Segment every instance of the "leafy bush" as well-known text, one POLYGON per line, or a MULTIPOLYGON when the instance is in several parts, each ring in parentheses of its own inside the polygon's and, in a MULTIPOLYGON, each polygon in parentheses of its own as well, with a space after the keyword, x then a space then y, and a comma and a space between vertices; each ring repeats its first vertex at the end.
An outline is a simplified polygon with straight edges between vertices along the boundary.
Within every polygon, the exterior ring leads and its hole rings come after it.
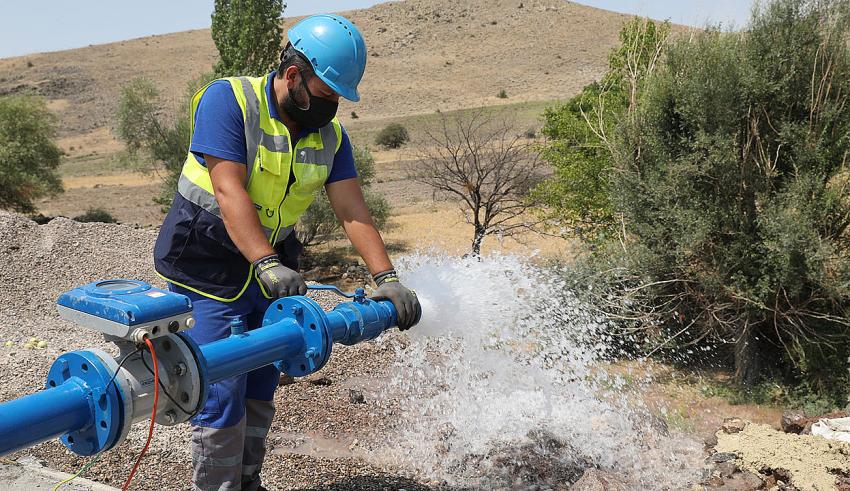
POLYGON ((48 109, 43 99, 37 97, 21 96, 0 97, 0 208, 9 209, 21 212, 35 212, 34 200, 46 195, 62 192, 61 178, 56 173, 62 153, 54 141, 56 133, 56 118, 48 109))
MULTIPOLYGON (((323 190, 300 218, 296 228, 299 239, 305 247, 319 245, 338 238, 341 234, 341 227, 332 209, 326 194, 323 190)), ((384 227, 390 218, 391 210, 389 203, 380 195, 373 192, 369 189, 375 174, 374 165, 374 158, 367 147, 353 146, 354 158, 359 180, 364 194, 364 198, 375 223, 378 228, 384 227)))
POLYGON ((380 131, 375 140, 376 144, 392 149, 399 148, 409 141, 409 134, 406 128, 402 125, 398 123, 390 123, 380 131))
POLYGON ((627 270, 652 300, 653 316, 678 346, 713 338, 732 347, 737 382, 751 386, 767 371, 806 380, 813 389, 825 388, 847 374, 850 351, 850 184, 846 162, 850 144, 850 52, 845 42, 850 34, 850 15, 844 2, 807 2, 800 0, 777 0, 756 13, 746 33, 708 32, 678 41, 669 49, 664 65, 650 83, 635 113, 623 121, 614 144, 615 171, 610 174, 607 196, 625 231, 617 249, 627 270))
POLYGON ((214 71, 217 77, 244 75, 257 76, 264 75, 273 69, 279 62, 281 47, 282 29, 280 19, 286 5, 282 0, 257 1, 253 0, 216 0, 212 16, 211 35, 218 50, 220 58, 215 67, 214 71))
POLYGON ((502 89, 498 92, 497 97, 501 99, 505 99, 508 98, 508 95, 505 89, 502 89))
POLYGON ((670 23, 656 23, 647 19, 634 18, 623 25, 620 34, 621 44, 609 54, 609 70, 600 81, 592 83, 564 104, 548 108, 544 111, 544 125, 541 131, 547 139, 542 156, 554 168, 554 175, 535 190, 534 199, 544 207, 546 218, 566 228, 578 231, 582 237, 593 239, 609 235, 616 222, 609 196, 609 174, 613 167, 612 144, 610 138, 621 118, 635 108, 638 96, 644 91, 647 78, 655 69, 670 32, 670 23))
POLYGON ((110 223, 118 223, 118 221, 107 211, 101 208, 89 208, 84 214, 74 217, 73 220, 79 222, 87 223, 91 222, 110 223))
POLYGON ((162 181, 160 195, 154 199, 166 212, 171 203, 177 188, 177 182, 187 155, 191 138, 188 102, 197 90, 213 79, 212 74, 206 74, 188 85, 185 100, 178 115, 171 118, 161 115, 162 99, 152 81, 140 77, 122 87, 116 118, 116 131, 118 139, 123 142, 130 161, 138 170, 161 177, 162 181))

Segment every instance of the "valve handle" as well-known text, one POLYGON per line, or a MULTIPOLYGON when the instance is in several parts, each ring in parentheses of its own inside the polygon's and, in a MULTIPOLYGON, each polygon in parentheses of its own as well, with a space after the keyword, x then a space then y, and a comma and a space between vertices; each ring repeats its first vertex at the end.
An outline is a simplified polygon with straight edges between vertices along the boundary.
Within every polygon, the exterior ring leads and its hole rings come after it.
POLYGON ((318 285, 307 285, 308 290, 319 290, 330 291, 348 299, 353 299, 356 301, 362 301, 365 297, 365 290, 362 288, 357 288, 353 294, 349 294, 342 291, 336 286, 330 285, 316 284, 318 285))

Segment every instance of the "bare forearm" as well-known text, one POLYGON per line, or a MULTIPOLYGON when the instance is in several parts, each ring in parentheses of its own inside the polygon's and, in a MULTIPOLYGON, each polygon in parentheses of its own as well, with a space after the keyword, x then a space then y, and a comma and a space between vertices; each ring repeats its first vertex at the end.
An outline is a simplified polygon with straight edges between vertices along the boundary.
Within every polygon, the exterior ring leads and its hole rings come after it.
POLYGON ((369 270, 373 274, 394 268, 388 256, 385 245, 372 219, 357 179, 349 179, 329 184, 326 188, 331 205, 335 213, 351 243, 365 262, 369 270))
POLYGON ((371 219, 367 214, 368 221, 362 220, 354 220, 343 223, 343 227, 352 244, 364 261, 371 274, 382 272, 393 268, 392 264, 388 256, 384 242, 371 219))

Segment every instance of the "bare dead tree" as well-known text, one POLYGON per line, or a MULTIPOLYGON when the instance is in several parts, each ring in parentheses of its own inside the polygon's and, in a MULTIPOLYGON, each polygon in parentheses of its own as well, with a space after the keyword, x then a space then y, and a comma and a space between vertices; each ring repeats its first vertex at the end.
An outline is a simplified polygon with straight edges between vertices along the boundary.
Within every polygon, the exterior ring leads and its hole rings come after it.
POLYGON ((483 239, 489 235, 513 236, 536 225, 527 213, 532 207, 526 196, 543 179, 545 167, 533 144, 523 139, 504 117, 486 109, 476 111, 453 117, 442 115, 439 125, 426 131, 425 141, 419 146, 419 161, 410 171, 409 178, 432 187, 436 191, 459 199, 466 221, 475 227, 471 253, 479 255, 483 239))

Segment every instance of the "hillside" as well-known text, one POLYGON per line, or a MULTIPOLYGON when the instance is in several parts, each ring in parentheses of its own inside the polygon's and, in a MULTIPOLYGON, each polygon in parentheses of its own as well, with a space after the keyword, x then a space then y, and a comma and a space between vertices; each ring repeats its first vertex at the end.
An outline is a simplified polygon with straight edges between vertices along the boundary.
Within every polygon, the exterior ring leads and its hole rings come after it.
MULTIPOLYGON (((605 67, 607 52, 616 44, 618 31, 627 16, 559 0, 435 0, 408 0, 345 13, 364 32, 369 48, 368 68, 362 86, 363 100, 357 106, 345 102, 339 113, 345 118, 355 108, 362 121, 367 120, 510 102, 550 100, 567 97, 601 74, 605 67), (508 101, 495 97, 502 88, 510 95, 508 101)), ((184 99, 186 83, 211 68, 218 54, 207 29, 149 37, 58 52, 36 54, 0 60, 0 95, 33 91, 48 98, 53 109, 60 115, 62 145, 72 158, 79 154, 79 146, 109 154, 116 147, 108 130, 121 85, 139 75, 153 79, 167 99, 166 112, 175 111, 184 99)), ((285 18, 286 28, 299 18, 285 18)))

